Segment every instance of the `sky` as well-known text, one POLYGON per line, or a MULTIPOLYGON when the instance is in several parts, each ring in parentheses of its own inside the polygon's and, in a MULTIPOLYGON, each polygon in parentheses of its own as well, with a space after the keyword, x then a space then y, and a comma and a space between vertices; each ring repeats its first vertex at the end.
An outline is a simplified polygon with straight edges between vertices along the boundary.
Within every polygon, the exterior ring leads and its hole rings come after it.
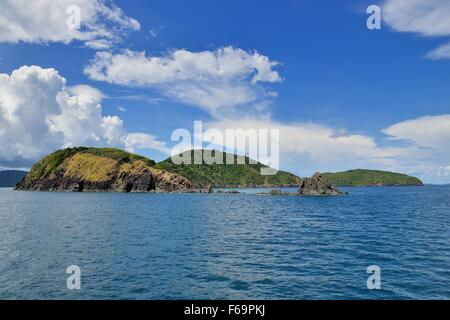
POLYGON ((202 0, 185 1, 163 0, 110 1, 102 0, 66 0, 52 1, 0 0, 0 168, 29 168, 36 160, 57 149, 76 146, 120 147, 160 161, 168 157, 177 142, 170 138, 175 129, 183 128, 193 131, 194 121, 203 121, 204 129, 279 129, 280 168, 307 177, 317 171, 338 171, 359 168, 390 170, 418 176, 427 183, 450 183, 450 2, 446 0, 317 1, 295 0, 268 1, 202 0), (371 4, 381 8, 381 29, 369 29, 366 23, 371 13, 365 12, 371 4))

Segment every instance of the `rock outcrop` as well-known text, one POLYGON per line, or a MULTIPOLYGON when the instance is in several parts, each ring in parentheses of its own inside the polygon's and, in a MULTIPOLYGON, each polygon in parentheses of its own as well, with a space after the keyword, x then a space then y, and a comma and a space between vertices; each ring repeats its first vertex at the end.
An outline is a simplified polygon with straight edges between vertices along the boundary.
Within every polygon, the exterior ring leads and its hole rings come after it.
POLYGON ((192 192, 196 190, 191 182, 182 176, 152 167, 150 160, 126 153, 120 150, 85 148, 80 151, 62 150, 43 159, 34 166, 26 177, 16 185, 16 190, 37 191, 81 192, 85 191, 96 192, 192 192), (116 157, 118 152, 121 157, 116 157))
POLYGON ((273 190, 269 192, 258 193, 259 195, 276 196, 317 196, 338 195, 345 194, 339 191, 336 187, 326 181, 326 179, 319 173, 315 173, 311 178, 307 178, 303 179, 297 192, 287 192, 280 190, 273 190))
POLYGON ((343 193, 336 189, 336 187, 331 184, 323 177, 321 173, 316 173, 310 178, 303 179, 298 192, 301 195, 339 195, 343 193))
POLYGON ((219 190, 214 193, 221 194, 241 194, 241 192, 236 190, 219 190))

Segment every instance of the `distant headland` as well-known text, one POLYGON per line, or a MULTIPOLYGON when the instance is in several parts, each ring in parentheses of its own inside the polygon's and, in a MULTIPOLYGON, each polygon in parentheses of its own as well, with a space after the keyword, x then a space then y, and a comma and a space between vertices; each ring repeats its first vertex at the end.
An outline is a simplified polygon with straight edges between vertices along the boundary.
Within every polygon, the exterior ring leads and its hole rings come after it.
POLYGON ((334 185, 339 186, 423 186, 423 182, 418 178, 403 174, 385 171, 361 169, 356 169, 343 172, 331 173, 322 173, 325 179, 334 185))
POLYGON ((16 184, 26 176, 28 172, 24 171, 16 170, 3 170, 5 171, 0 171, 0 188, 11 188, 16 186, 16 184))

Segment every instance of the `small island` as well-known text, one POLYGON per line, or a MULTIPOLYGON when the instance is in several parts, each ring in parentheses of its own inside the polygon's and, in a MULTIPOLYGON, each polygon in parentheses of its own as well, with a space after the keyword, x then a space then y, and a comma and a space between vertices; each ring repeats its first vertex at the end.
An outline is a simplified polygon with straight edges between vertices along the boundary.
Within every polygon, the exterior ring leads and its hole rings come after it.
POLYGON ((398 173, 377 170, 357 169, 343 172, 331 173, 322 173, 325 179, 334 185, 339 186, 352 186, 356 187, 371 186, 423 186, 423 182, 418 178, 398 173))
POLYGON ((258 193, 261 195, 277 196, 279 195, 302 196, 333 196, 347 194, 340 191, 333 185, 326 180, 320 172, 316 172, 312 177, 303 179, 303 180, 297 192, 284 192, 280 190, 273 190, 268 193, 258 193))
POLYGON ((189 180, 179 175, 155 168, 155 162, 147 158, 117 149, 109 148, 90 148, 80 147, 56 151, 35 164, 25 178, 17 184, 16 190, 39 191, 80 192, 84 191, 97 192, 194 192, 195 188, 189 180))

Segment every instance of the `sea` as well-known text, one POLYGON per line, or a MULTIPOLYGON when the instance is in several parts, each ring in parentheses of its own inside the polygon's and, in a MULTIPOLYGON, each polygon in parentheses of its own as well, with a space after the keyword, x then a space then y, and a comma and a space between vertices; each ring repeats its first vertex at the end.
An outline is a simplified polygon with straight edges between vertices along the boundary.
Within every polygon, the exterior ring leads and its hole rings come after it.
POLYGON ((343 188, 349 195, 324 197, 268 196, 257 194, 263 190, 247 189, 240 194, 154 194, 21 192, 10 189, 0 189, 0 299, 288 299, 450 299, 450 186, 428 186, 421 187, 373 187, 343 188), (68 285, 76 267, 78 288, 68 285))

